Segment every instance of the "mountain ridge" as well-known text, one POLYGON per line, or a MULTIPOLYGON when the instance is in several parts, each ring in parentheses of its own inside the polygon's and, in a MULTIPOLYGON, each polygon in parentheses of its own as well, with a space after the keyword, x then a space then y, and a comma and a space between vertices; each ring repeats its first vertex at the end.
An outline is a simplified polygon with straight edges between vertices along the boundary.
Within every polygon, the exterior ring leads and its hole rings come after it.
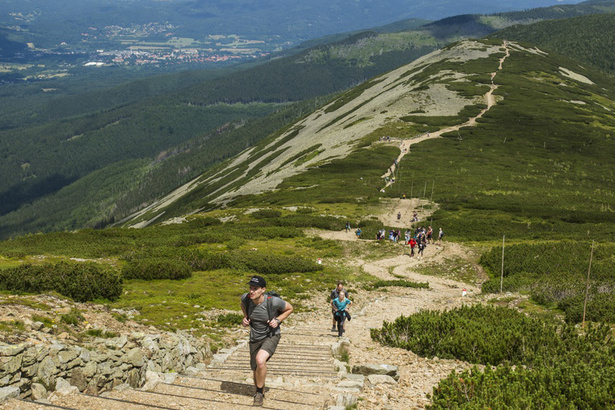
MULTIPOLYGON (((274 192, 282 186, 286 189, 310 189, 313 185, 289 185, 283 181, 303 171, 325 167, 333 161, 348 157, 349 153, 374 144, 379 137, 387 135, 387 131, 396 133, 397 138, 406 139, 428 132, 438 132, 454 125, 465 134, 472 128, 464 124, 472 117, 482 124, 493 120, 489 116, 481 117, 495 102, 506 101, 506 95, 497 91, 490 101, 485 96, 497 90, 488 86, 494 79, 494 73, 499 71, 500 60, 510 48, 513 54, 511 65, 516 66, 526 57, 546 59, 553 57, 535 47, 528 48, 517 43, 488 42, 464 41, 452 45, 374 79, 342 95, 290 127, 284 132, 245 151, 215 173, 210 173, 189 183, 191 195, 200 199, 193 209, 217 208, 236 201, 240 194, 254 197, 267 191, 274 192), (470 67, 459 71, 461 62, 470 67), (387 86, 390 94, 381 93, 387 86), (211 189, 205 188, 208 182, 213 185, 211 189)), ((579 86, 596 85, 587 77, 598 73, 589 74, 578 63, 561 61, 542 75, 560 77, 562 81, 571 81, 579 86)), ((163 207, 152 206, 139 213, 137 219, 142 227, 159 218, 166 212, 163 207)), ((170 202, 177 199, 176 194, 164 198, 168 211, 170 202)), ((458 136, 459 132, 441 131, 445 137, 458 136)), ((181 216, 170 211, 168 215, 181 216)), ((184 210, 190 205, 182 204, 184 210)), ((376 189, 370 196, 376 196, 376 189)))
MULTIPOLYGON (((220 80, 160 95, 153 95, 143 102, 104 109, 75 118, 59 116, 55 121, 39 128, 6 130, 0 140, 27 142, 25 151, 8 147, 5 174, 4 204, 17 211, 1 218, 3 236, 43 230, 73 229, 85 226, 99 227, 122 218, 196 176, 206 166, 210 166, 232 155, 228 148, 235 146, 245 147, 244 141, 256 141, 275 131, 267 128, 268 132, 239 136, 236 144, 228 144, 221 138, 237 138, 227 133, 245 126, 265 129, 249 119, 264 118, 269 113, 290 118, 291 114, 281 114, 292 102, 313 97, 322 100, 322 95, 359 84, 363 81, 442 46, 427 29, 378 35, 376 31, 359 33, 340 42, 307 50, 287 57, 282 65, 261 65, 248 71, 238 70, 220 80), (97 191, 90 193, 85 180, 71 188, 72 193, 81 189, 91 201, 77 206, 66 216, 66 211, 45 215, 50 203, 64 201, 52 206, 66 210, 78 202, 81 195, 68 197, 62 187, 96 170, 97 179, 112 181, 120 168, 127 173, 118 180, 131 182, 111 191, 115 193, 99 202, 105 207, 90 206, 102 197, 102 187, 89 184, 97 191), (36 195, 37 181, 55 181, 55 185, 47 184, 57 196, 46 196, 43 202, 36 195), (69 162, 50 161, 47 155, 54 152, 73 159, 69 162), (116 144, 131 144, 130 156, 126 157, 125 150, 114 151, 116 144), (70 146, 81 146, 77 152, 66 152, 70 146), (202 159, 200 166, 195 150, 200 150, 202 159), (149 151, 138 148, 141 141, 149 151), (23 198, 21 202, 15 204, 15 198, 23 198), (70 139, 79 134, 80 139, 70 139), (71 173, 67 175, 68 163, 71 173)), ((439 22, 453 35, 457 29, 462 37, 475 33, 482 36, 485 25, 480 21, 503 22, 503 16, 460 16, 468 25, 439 22)), ((52 106, 60 111, 69 105, 84 107, 89 105, 75 97, 72 102, 57 100, 52 106)), ((149 81, 133 86, 131 90, 150 90, 164 86, 149 81)), ((35 111, 16 114, 13 118, 43 118, 47 113, 35 111)), ((577 6, 588 12, 595 10, 596 1, 577 6)), ((93 108, 109 94, 98 94, 93 108)), ((295 111, 299 117, 310 109, 298 107, 295 111)), ((556 13, 550 9, 539 11, 553 17, 556 13)), ((196 81, 196 76, 181 83, 186 84, 196 81)), ((600 3, 611 8, 613 1, 600 3)), ((316 106, 320 104, 306 102, 306 106, 316 106)))

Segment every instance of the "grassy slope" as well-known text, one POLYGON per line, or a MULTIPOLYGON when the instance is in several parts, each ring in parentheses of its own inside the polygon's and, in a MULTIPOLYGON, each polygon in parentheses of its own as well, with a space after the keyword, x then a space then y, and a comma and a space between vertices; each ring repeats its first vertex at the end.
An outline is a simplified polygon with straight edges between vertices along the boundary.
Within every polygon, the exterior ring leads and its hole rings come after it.
MULTIPOLYGON (((464 129, 445 138, 417 145, 410 156, 401 163, 401 178, 386 194, 396 196, 410 192, 412 187, 435 186, 433 199, 443 206, 435 215, 434 224, 447 226, 450 237, 468 240, 486 240, 498 238, 503 234, 518 238, 604 237, 615 233, 615 217, 610 206, 614 195, 612 161, 615 151, 613 136, 615 131, 615 97, 613 80, 561 57, 514 51, 497 77, 497 94, 502 100, 485 115, 477 127, 464 129), (560 65, 595 80, 595 85, 580 83, 561 74, 560 65)), ((281 190, 256 197, 240 199, 235 204, 296 204, 314 202, 345 203, 378 196, 376 179, 387 167, 396 150, 385 154, 382 147, 357 152, 349 157, 310 170, 285 182, 281 190), (296 192, 292 187, 311 187, 296 192), (378 163, 380 151, 385 155, 378 163)), ((465 69, 474 70, 481 68, 465 65, 465 69)))

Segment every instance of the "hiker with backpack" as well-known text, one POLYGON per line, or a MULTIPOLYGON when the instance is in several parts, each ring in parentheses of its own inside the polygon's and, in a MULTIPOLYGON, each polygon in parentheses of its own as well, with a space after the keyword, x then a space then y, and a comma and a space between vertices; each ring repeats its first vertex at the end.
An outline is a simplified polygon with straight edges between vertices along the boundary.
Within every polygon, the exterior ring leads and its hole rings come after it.
POLYGON ((351 320, 351 317, 348 311, 348 307, 353 303, 348 299, 346 297, 346 292, 343 290, 339 291, 339 296, 331 301, 331 306, 335 311, 334 316, 336 321, 338 325, 338 337, 341 337, 345 331, 344 326, 346 319, 351 320))
POLYGON ((411 254, 410 252, 410 257, 412 257, 416 254, 415 253, 414 251, 417 244, 417 242, 414 237, 411 237, 409 243, 411 254))
POLYGON ((426 240, 426 236, 423 234, 419 239, 417 242, 418 242, 418 251, 417 258, 422 258, 423 256, 424 249, 426 248, 427 244, 426 240))
POLYGON ((337 283, 336 288, 333 289, 330 295, 330 303, 331 305, 333 318, 332 327, 331 331, 334 332, 336 331, 336 326, 338 323, 335 314, 337 309, 334 307, 333 302, 335 299, 339 298, 341 292, 344 292, 346 297, 348 297, 348 292, 344 289, 343 284, 343 283, 340 279, 337 283))
POLYGON ((293 312, 293 306, 279 297, 266 292, 266 280, 260 276, 253 276, 249 283, 250 291, 241 296, 241 307, 243 314, 243 326, 250 326, 250 362, 254 375, 254 381, 256 388, 254 399, 254 406, 263 406, 264 392, 267 370, 267 361, 273 356, 281 337, 280 324, 293 312))

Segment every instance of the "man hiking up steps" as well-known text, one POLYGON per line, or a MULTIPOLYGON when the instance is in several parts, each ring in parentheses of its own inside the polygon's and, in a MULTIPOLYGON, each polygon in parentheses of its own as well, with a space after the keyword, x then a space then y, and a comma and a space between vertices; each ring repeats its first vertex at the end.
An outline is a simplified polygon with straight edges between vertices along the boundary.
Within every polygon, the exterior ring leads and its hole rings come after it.
POLYGON ((249 283, 250 291, 241 296, 241 308, 243 312, 243 326, 250 326, 250 362, 253 374, 256 391, 254 398, 254 406, 263 406, 267 366, 267 362, 275 352, 281 336, 280 325, 293 311, 292 305, 276 296, 266 295, 266 280, 260 276, 253 276, 249 283))

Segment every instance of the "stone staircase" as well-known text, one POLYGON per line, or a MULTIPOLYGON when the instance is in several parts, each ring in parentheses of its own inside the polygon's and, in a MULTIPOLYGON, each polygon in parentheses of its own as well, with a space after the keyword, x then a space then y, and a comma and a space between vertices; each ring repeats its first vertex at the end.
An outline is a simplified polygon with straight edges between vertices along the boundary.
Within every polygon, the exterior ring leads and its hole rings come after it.
MULTIPOLYGON (((2 405, 0 409, 39 410, 54 408, 88 410, 152 409, 235 409, 252 406, 254 387, 249 362, 248 340, 243 340, 235 347, 219 351, 208 366, 200 364, 184 374, 148 372, 148 381, 142 389, 132 389, 125 385, 121 385, 112 390, 96 396, 80 393, 77 387, 61 382, 49 399, 37 402, 12 399, 2 405)), ((347 377, 345 365, 334 358, 333 353, 342 344, 334 333, 316 329, 313 324, 306 324, 284 327, 281 341, 275 354, 269 362, 264 409, 317 409, 342 408, 353 400, 348 398, 349 394, 358 393, 361 382, 340 379, 347 377)))

